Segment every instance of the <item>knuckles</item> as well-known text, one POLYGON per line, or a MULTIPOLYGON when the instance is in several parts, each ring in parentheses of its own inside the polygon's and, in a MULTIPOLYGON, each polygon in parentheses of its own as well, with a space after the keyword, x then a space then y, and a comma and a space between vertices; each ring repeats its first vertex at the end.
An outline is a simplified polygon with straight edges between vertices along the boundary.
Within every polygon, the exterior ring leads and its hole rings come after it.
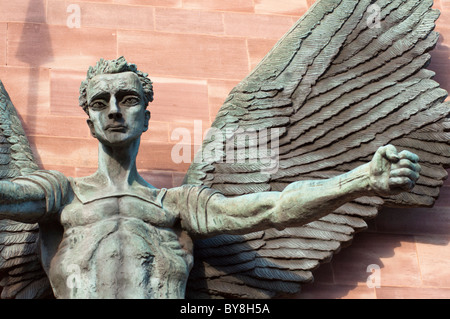
POLYGON ((397 194, 406 191, 410 191, 415 187, 416 183, 420 176, 421 167, 419 163, 419 158, 415 153, 405 150, 398 152, 394 145, 386 145, 378 149, 375 158, 378 158, 375 162, 378 169, 380 179, 383 175, 388 177, 388 187, 384 191, 389 194, 397 194))

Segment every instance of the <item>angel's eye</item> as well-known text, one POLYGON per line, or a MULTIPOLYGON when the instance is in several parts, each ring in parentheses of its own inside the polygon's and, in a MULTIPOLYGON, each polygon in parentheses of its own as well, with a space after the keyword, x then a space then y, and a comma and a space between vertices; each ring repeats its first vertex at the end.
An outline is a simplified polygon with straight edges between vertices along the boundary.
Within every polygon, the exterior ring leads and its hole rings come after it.
POLYGON ((94 101, 88 106, 91 108, 95 110, 99 110, 103 109, 107 107, 107 104, 105 103, 106 102, 100 101, 96 100, 98 101, 94 101))
POLYGON ((139 104, 140 100, 138 97, 132 96, 126 96, 122 101, 123 104, 129 106, 133 106, 139 104))

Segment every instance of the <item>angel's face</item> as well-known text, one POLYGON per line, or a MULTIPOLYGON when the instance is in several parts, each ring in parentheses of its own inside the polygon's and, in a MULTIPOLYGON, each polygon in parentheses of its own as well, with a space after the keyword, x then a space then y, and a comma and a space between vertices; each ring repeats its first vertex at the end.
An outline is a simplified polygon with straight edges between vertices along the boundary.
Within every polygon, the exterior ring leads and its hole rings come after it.
POLYGON ((131 142, 140 137, 142 133, 148 129, 148 124, 150 117, 150 112, 146 110, 146 105, 141 82, 136 74, 132 72, 126 72, 114 74, 104 74, 95 76, 90 82, 88 86, 87 95, 89 114, 88 124, 91 130, 91 134, 95 137, 103 144, 111 146, 120 146, 131 142))

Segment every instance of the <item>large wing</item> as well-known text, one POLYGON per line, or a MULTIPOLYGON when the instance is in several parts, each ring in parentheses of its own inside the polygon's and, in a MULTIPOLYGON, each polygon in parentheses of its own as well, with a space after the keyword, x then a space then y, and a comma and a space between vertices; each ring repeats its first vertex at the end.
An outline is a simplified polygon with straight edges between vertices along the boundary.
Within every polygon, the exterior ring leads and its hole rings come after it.
POLYGON ((412 192, 386 198, 366 197, 351 202, 322 218, 304 226, 281 230, 270 229, 242 236, 224 235, 195 242, 195 261, 187 291, 187 297, 230 297, 251 298, 274 297, 281 293, 298 293, 301 284, 313 281, 312 271, 351 241, 355 233, 366 228, 365 219, 375 217, 381 205, 410 206, 432 206, 439 193, 439 188, 448 174, 444 167, 450 163, 448 105, 443 102, 447 94, 432 78, 434 73, 426 69, 430 59, 429 51, 433 49, 439 36, 433 31, 439 12, 431 9, 432 0, 319 0, 310 9, 278 43, 249 76, 233 89, 212 125, 215 133, 204 141, 203 147, 186 175, 184 183, 208 185, 230 196, 260 191, 281 190, 292 181, 329 178, 369 161, 378 147, 391 143, 400 150, 408 149, 420 155, 422 169, 421 176, 412 192), (236 149, 243 146, 235 140, 247 132, 247 149, 239 162, 236 149), (279 165, 275 169, 267 169, 271 159, 279 165), (266 148, 249 147, 255 143, 259 146, 268 140, 266 148), (204 155, 214 149, 214 156, 204 155), (222 140, 218 131, 226 135, 222 140), (253 129, 256 135, 248 133, 253 129))
MULTIPOLYGON (((13 298, 35 298, 44 297, 51 293, 49 281, 40 263, 38 252, 39 229, 37 224, 26 224, 8 220, 0 220, 0 299, 13 298)), ((3 85, 0 80, 0 180, 5 180, 30 173, 38 169, 36 162, 17 113, 3 85)))

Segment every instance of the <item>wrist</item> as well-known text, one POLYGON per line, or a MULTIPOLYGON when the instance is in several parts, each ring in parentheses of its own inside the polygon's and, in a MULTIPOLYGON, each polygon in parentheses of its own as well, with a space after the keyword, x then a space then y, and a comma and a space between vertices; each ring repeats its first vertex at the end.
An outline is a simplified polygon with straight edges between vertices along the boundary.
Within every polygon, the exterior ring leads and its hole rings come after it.
POLYGON ((371 195, 373 192, 373 188, 371 184, 370 176, 370 163, 366 163, 366 164, 359 166, 348 173, 348 177, 344 173, 344 178, 349 180, 352 186, 352 191, 362 196, 367 195, 371 195))

